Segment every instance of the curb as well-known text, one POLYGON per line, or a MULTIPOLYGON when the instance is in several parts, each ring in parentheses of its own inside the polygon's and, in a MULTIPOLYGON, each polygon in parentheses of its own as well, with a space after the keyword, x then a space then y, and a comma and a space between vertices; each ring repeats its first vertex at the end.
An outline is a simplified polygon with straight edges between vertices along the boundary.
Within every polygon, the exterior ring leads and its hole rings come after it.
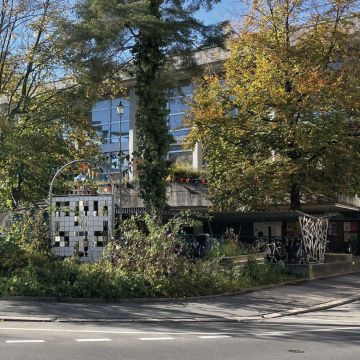
POLYGON ((0 322, 17 322, 15 321, 22 322, 54 322, 55 320, 54 318, 44 317, 36 317, 16 316, 6 316, 0 315, 0 322))
MULTIPOLYGON (((195 322, 243 322, 258 321, 301 314, 319 311, 339 306, 360 300, 360 291, 354 295, 346 298, 338 299, 304 308, 296 308, 279 312, 260 314, 258 316, 240 317, 211 317, 189 318, 143 318, 135 319, 113 318, 97 319, 65 318, 38 316, 30 316, 32 317, 22 316, 0 315, 0 321, 37 322, 50 322, 73 323, 95 323, 99 322, 104 323, 157 323, 162 322, 166 323, 195 322)), ((117 304, 122 303, 143 303, 166 302, 171 303, 216 298, 239 295, 288 285, 295 285, 312 281, 341 276, 339 274, 334 276, 327 276, 315 279, 304 278, 280 283, 245 289, 237 292, 203 296, 174 298, 145 298, 121 299, 115 302, 107 302, 102 299, 80 298, 63 298, 49 297, 45 298, 39 297, 11 297, 1 298, 0 300, 21 301, 42 301, 46 302, 93 303, 117 304)))
POLYGON ((94 319, 96 320, 88 319, 81 319, 65 318, 53 320, 53 322, 66 323, 122 323, 126 324, 137 323, 144 323, 142 324, 151 323, 209 323, 240 322, 261 321, 261 316, 256 317, 246 317, 242 318, 232 317, 223 317, 225 318, 217 317, 191 318, 150 318, 128 319, 94 319))
POLYGON ((288 310, 282 312, 278 312, 261 315, 262 319, 270 319, 289 316, 302 314, 319 311, 324 310, 343 305, 351 303, 360 300, 360 293, 355 294, 355 295, 345 298, 334 300, 316 305, 306 308, 296 308, 288 310))

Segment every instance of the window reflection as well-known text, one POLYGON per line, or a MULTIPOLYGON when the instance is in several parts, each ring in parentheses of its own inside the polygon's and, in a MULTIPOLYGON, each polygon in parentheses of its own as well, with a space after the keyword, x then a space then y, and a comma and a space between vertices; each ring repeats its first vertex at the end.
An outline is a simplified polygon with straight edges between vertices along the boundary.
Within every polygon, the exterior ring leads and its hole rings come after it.
POLYGON ((116 123, 112 123, 111 125, 111 129, 112 135, 116 136, 120 136, 120 129, 121 127, 121 133, 124 134, 128 134, 129 130, 129 121, 125 121, 127 122, 121 122, 121 126, 120 126, 120 122, 116 123))
POLYGON ((106 140, 108 139, 110 131, 110 126, 109 124, 105 124, 100 126, 95 126, 94 128, 98 135, 102 137, 106 140))

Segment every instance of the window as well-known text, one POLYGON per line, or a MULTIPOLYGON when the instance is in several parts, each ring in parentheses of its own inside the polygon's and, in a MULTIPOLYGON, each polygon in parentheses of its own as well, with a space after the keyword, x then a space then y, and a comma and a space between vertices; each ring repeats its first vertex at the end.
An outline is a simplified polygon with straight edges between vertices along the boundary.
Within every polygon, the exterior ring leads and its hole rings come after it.
MULTIPOLYGON (((121 147, 122 151, 129 151, 129 142, 130 114, 131 111, 129 102, 126 98, 118 99, 102 101, 97 102, 92 108, 92 123, 94 128, 97 133, 103 140, 103 152, 106 153, 112 154, 120 148, 120 140, 121 142, 121 147), (116 108, 120 100, 124 107, 124 114, 120 117, 117 113, 116 108), (112 146, 108 146, 111 144, 115 144, 112 146)), ((109 164, 112 172, 119 172, 118 160, 114 158, 109 160, 109 164)))
POLYGON ((122 135, 127 137, 128 139, 129 127, 129 121, 124 121, 126 122, 115 122, 111 124, 111 136, 115 136, 120 137, 120 127, 121 129, 121 133, 122 135))
MULTIPOLYGON (((124 134, 121 138, 121 150, 123 151, 127 151, 129 148, 129 136, 124 136, 124 134)), ((112 136, 110 140, 111 143, 117 143, 117 145, 120 141, 120 137, 118 136, 112 136)))
POLYGON ((358 240, 358 222, 356 221, 353 221, 349 222, 344 222, 344 241, 347 242, 354 241, 358 240))
POLYGON ((173 114, 180 114, 184 113, 187 109, 188 107, 187 103, 186 103, 188 99, 185 97, 179 96, 181 97, 176 97, 170 99, 169 104, 170 113, 173 114))
MULTIPOLYGON (((130 110, 129 101, 125 99, 121 99, 122 103, 124 107, 124 113, 121 119, 117 113, 116 108, 120 100, 120 99, 115 99, 111 100, 101 101, 95 104, 92 109, 92 123, 98 135, 102 137, 106 143, 119 143, 120 133, 120 118, 121 120, 121 136, 128 136, 129 132, 130 110)), ((127 146, 128 149, 128 143, 127 146)))
POLYGON ((329 222, 328 229, 328 235, 332 236, 336 236, 337 234, 337 222, 329 222))
POLYGON ((105 109, 107 110, 93 111, 92 114, 92 122, 94 126, 109 123, 110 121, 110 109, 105 109))
POLYGON ((108 141, 109 136, 110 132, 110 124, 104 124, 100 126, 94 126, 95 131, 97 132, 98 136, 102 137, 105 141, 108 141))
POLYGON ((184 128, 179 130, 173 130, 169 132, 174 136, 175 140, 177 138, 182 138, 188 135, 189 134, 189 130, 188 128, 184 128))
POLYGON ((96 103, 93 107, 93 111, 96 111, 108 109, 110 105, 110 100, 102 100, 104 101, 100 101, 96 103))
POLYGON ((173 130, 180 129, 178 128, 183 128, 183 114, 173 114, 169 115, 169 128, 173 130))
POLYGON ((185 113, 188 108, 187 102, 191 100, 193 89, 192 84, 187 86, 183 86, 180 88, 170 90, 170 96, 168 104, 169 114, 168 120, 169 124, 170 132, 174 137, 176 142, 177 143, 172 145, 167 158, 171 161, 188 164, 192 164, 192 151, 188 149, 184 149, 181 144, 184 137, 188 135, 189 129, 185 127, 183 122, 185 113))

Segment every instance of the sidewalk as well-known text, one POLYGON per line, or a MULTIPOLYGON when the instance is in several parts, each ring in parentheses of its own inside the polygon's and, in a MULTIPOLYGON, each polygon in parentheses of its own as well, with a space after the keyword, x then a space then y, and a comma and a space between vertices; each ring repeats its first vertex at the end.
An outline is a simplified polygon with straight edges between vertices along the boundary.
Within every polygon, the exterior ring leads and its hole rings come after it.
POLYGON ((332 301, 336 304, 347 298, 351 301, 360 300, 360 274, 347 275, 324 279, 314 280, 293 285, 281 286, 238 295, 210 297, 196 300, 169 301, 153 302, 139 300, 120 303, 99 303, 83 302, 79 303, 24 300, 0 300, 0 320, 39 321, 117 321, 121 322, 144 321, 215 321, 226 320, 231 321, 261 318, 272 313, 282 313, 289 310, 304 308, 309 311, 315 310, 318 305, 332 301))

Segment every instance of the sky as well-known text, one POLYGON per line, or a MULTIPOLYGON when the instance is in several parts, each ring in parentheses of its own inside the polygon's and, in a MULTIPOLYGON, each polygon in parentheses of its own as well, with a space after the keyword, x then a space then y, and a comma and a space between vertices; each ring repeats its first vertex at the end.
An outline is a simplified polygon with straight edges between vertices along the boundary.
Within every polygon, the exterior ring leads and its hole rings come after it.
POLYGON ((198 11, 198 17, 202 20, 207 24, 215 23, 220 21, 227 20, 235 20, 240 18, 241 10, 241 0, 221 0, 221 2, 215 5, 211 12, 207 12, 204 10, 198 11))

